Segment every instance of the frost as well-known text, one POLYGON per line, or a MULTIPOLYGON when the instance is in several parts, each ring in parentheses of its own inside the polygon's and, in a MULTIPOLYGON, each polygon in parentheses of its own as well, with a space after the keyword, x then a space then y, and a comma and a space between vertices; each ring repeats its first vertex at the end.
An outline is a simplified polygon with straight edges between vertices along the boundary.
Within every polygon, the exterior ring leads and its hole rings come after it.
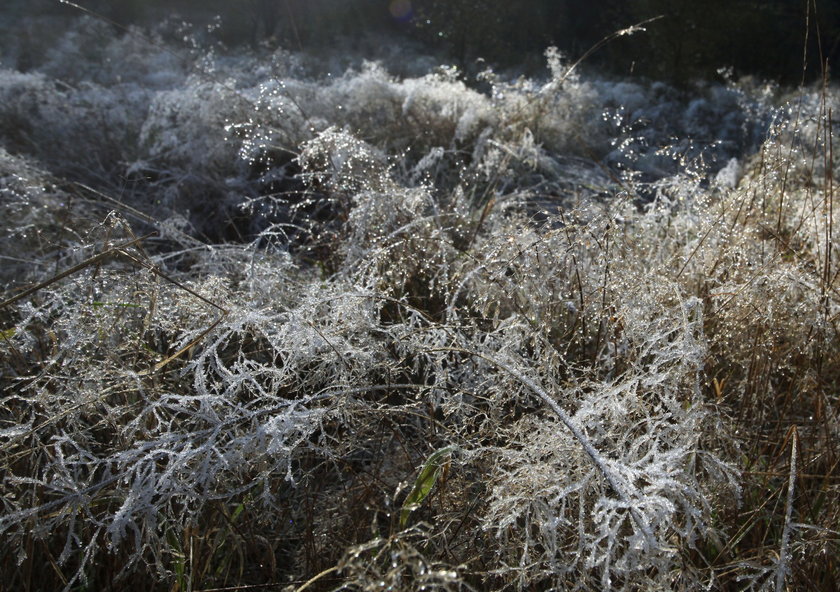
POLYGON ((31 71, 0 70, 0 331, 1 587, 42 589, 260 586, 292 581, 346 590, 639 590, 752 589, 804 585, 819 553, 835 545, 833 463, 837 451, 838 283, 831 120, 839 100, 835 88, 805 90, 791 103, 776 89, 747 81, 679 90, 660 84, 586 78, 550 48, 544 78, 513 77, 487 70, 477 79, 425 56, 404 64, 260 49, 232 54, 173 23, 121 35, 85 18, 69 27, 31 71), (399 515, 426 458, 455 446, 408 520, 399 515))

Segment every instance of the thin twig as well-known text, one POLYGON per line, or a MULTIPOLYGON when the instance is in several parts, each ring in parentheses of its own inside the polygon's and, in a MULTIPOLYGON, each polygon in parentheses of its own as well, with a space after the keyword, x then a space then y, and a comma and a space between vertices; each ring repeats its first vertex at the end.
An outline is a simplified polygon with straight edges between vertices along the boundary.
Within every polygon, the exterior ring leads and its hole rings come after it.
POLYGON ((4 301, 0 302, 0 309, 4 308, 64 278, 74 274, 92 265, 95 265, 116 254, 126 254, 125 249, 129 247, 134 246, 157 234, 157 232, 153 232, 122 243, 97 254, 59 273, 44 281, 39 283, 4 301))

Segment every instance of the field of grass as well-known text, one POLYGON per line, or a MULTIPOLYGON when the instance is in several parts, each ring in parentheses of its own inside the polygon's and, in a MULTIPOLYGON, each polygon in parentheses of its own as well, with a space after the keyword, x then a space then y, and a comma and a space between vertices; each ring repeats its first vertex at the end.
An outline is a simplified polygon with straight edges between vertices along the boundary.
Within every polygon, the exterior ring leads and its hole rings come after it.
POLYGON ((90 17, 67 22, 44 18, 30 30, 55 33, 50 44, 5 38, 5 56, 29 56, 26 68, 2 61, 0 96, 0 590, 354 590, 838 590, 840 577, 840 241, 835 233, 833 133, 840 91, 830 83, 792 90, 745 80, 678 91, 660 83, 582 78, 551 48, 544 79, 518 78, 487 70, 475 80, 400 48, 380 46, 374 63, 339 52, 314 56, 269 49, 231 52, 176 21, 126 34, 90 17))

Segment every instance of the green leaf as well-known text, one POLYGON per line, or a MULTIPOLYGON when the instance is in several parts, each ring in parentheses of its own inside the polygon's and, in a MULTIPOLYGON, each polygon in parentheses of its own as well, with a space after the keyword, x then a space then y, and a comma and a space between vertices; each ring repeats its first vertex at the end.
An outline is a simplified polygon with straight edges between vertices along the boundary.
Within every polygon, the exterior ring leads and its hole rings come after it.
POLYGON ((16 329, 14 328, 4 330, 0 330, 0 339, 7 340, 13 338, 16 333, 16 329))
POLYGON ((432 453, 425 462, 417 478, 411 491, 403 504, 400 520, 400 527, 404 528, 412 511, 421 505, 434 486, 442 470, 445 463, 445 459, 456 449, 456 446, 448 446, 432 453))

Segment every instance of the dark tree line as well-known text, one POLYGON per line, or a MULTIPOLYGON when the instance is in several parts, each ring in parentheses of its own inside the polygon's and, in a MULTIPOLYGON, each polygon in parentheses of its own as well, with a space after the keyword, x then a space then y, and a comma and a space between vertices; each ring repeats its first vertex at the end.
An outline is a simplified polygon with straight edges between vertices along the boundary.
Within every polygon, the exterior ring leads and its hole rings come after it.
POLYGON ((830 65, 840 59, 840 2, 832 0, 532 0, 525 2, 511 2, 507 0, 415 0, 416 9, 422 19, 420 34, 431 40, 442 32, 456 58, 465 60, 479 56, 504 63, 522 59, 522 55, 538 52, 548 45, 555 45, 574 59, 613 33, 652 18, 661 17, 645 26, 645 32, 619 38, 607 44, 589 59, 588 63, 616 74, 633 73, 681 82, 700 77, 713 78, 720 68, 731 67, 736 75, 751 74, 797 83, 802 76, 803 52, 807 49, 807 79, 820 76, 825 60, 830 65))
MULTIPOLYGON (((617 38, 586 60, 586 65, 619 75, 632 73, 681 83, 695 78, 713 78, 720 68, 731 67, 735 75, 752 74, 794 83, 802 78, 803 51, 807 50, 807 80, 820 76, 824 62, 830 65, 840 59, 840 0, 509 0, 75 0, 121 23, 148 22, 176 11, 193 22, 219 14, 223 20, 219 34, 227 44, 256 43, 268 40, 306 49, 328 46, 336 37, 357 35, 362 31, 389 30, 423 41, 467 68, 479 57, 501 66, 540 66, 542 50, 554 44, 574 60, 610 34, 648 19, 662 17, 646 26, 646 32, 617 38)), ((60 6, 57 0, 7 0, 6 16, 28 10, 73 13, 73 9, 60 6)))

